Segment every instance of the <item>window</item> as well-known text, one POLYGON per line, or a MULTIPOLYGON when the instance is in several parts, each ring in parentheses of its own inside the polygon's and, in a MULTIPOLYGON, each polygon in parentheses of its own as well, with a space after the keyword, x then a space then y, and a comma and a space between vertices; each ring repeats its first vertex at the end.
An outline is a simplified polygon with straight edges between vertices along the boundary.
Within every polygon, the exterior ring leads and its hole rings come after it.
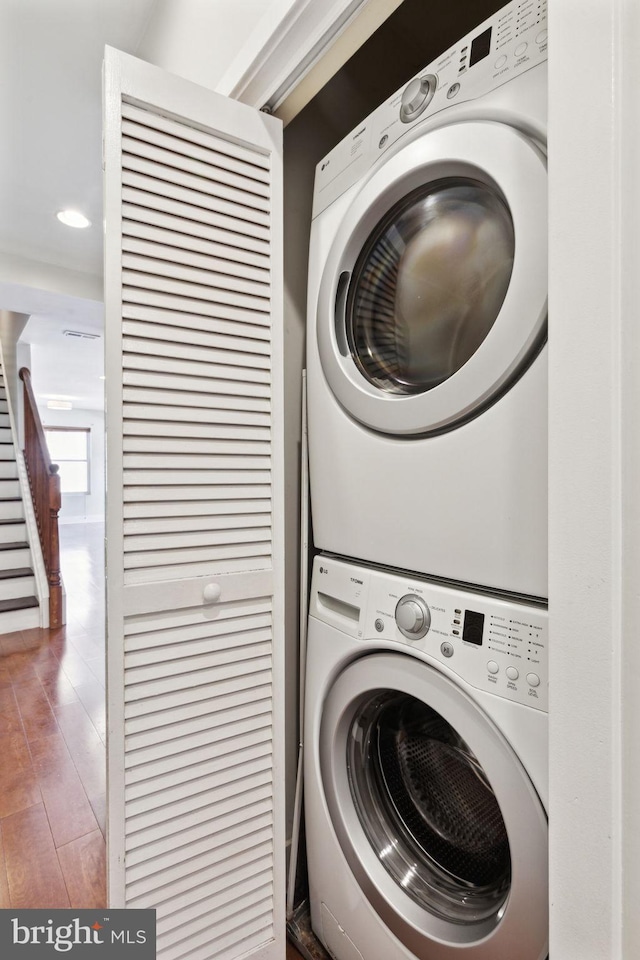
POLYGON ((51 461, 59 465, 59 471, 62 493, 89 493, 89 450, 90 428, 72 428, 44 427, 44 431, 51 461))

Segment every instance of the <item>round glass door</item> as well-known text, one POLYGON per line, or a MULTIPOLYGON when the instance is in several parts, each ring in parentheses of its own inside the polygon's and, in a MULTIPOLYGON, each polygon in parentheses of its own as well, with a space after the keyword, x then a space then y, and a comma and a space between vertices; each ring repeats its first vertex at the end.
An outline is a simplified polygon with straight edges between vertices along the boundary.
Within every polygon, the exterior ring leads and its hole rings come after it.
POLYGON ((449 125, 422 134, 380 163, 345 210, 326 261, 319 288, 316 321, 317 341, 323 372, 337 400, 350 416, 376 431, 401 436, 422 436, 452 429, 482 413, 514 384, 541 351, 546 338, 547 300, 547 181, 545 157, 535 144, 513 128, 497 123, 468 122, 449 125))
POLYGON ((508 206, 495 189, 479 181, 452 178, 421 188, 392 208, 376 227, 355 266, 347 295, 346 326, 351 355, 366 380, 390 394, 413 394, 427 392, 454 374, 473 356, 495 322, 504 301, 512 274, 515 246, 514 228, 508 206))
POLYGON ((456 730, 432 708, 411 696, 386 692, 365 700, 351 725, 347 741, 347 765, 352 798, 364 832, 386 871, 421 906, 457 923, 473 922, 497 915, 507 896, 511 878, 509 843, 499 804, 482 766, 456 730))
MULTIPOLYGON (((429 956, 430 960, 459 960, 463 947, 474 960, 513 960, 514 943, 519 945, 518 960, 545 960, 548 950, 547 820, 545 810, 524 767, 504 736, 471 696, 447 677, 421 660, 403 653, 370 653, 348 664, 331 686, 324 701, 319 740, 320 771, 325 800, 341 851, 364 896, 395 936, 416 956, 429 956)), ((546 717, 534 710, 531 719, 542 750, 546 748, 546 717)), ((526 722, 517 704, 519 723, 526 722)))

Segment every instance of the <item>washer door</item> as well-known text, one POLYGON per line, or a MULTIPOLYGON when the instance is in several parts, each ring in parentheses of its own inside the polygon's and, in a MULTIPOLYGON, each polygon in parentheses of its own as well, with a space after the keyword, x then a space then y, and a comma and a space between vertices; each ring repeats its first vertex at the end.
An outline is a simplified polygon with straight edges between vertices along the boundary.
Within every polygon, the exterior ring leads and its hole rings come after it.
POLYGON ((384 923, 413 954, 439 960, 467 957, 479 960, 543 960, 548 954, 548 827, 544 808, 523 766, 501 733, 468 695, 438 671, 405 654, 371 654, 350 664, 333 683, 324 705, 320 737, 320 763, 326 800, 338 841, 357 882, 384 923))
POLYGON ((478 414, 505 392, 536 356, 545 340, 547 311, 547 178, 544 154, 516 129, 497 123, 468 121, 430 131, 403 147, 371 176, 346 212, 330 251, 319 291, 317 330, 320 358, 327 381, 339 402, 353 418, 378 431, 400 435, 421 435, 448 430, 478 414))

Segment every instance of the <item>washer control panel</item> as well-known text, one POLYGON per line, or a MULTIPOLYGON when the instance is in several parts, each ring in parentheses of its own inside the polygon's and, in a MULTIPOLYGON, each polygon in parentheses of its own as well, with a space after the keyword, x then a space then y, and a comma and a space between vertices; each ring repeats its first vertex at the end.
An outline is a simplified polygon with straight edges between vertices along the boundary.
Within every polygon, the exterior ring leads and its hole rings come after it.
POLYGON ((362 641, 384 641, 406 645, 437 661, 474 687, 541 710, 547 710, 548 658, 548 616, 546 606, 496 597, 411 576, 355 566, 331 557, 316 557, 315 562, 309 614, 362 641))
POLYGON ((512 0, 421 71, 402 88, 385 101, 320 161, 316 168, 313 207, 314 218, 364 176, 386 151, 419 122, 432 118, 447 108, 478 99, 547 59, 547 0, 512 0))

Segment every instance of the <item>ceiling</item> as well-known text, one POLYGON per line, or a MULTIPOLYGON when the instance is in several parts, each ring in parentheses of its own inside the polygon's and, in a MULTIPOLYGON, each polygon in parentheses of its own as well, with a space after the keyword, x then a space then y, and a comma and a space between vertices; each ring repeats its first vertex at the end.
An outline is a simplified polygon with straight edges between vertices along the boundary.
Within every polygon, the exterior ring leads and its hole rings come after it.
POLYGON ((23 339, 31 343, 33 359, 46 348, 46 361, 32 371, 36 394, 77 395, 77 405, 101 403, 102 385, 95 387, 97 365, 102 366, 102 339, 70 342, 61 329, 94 330, 102 324, 101 306, 96 301, 46 293, 35 285, 39 276, 54 276, 57 269, 73 272, 86 289, 101 290, 102 260, 101 79, 104 44, 135 54, 157 0, 0 0, 0 125, 4 136, 0 157, 0 259, 21 264, 20 283, 11 283, 6 268, 0 279, 0 307, 31 314, 23 339), (93 223, 87 231, 62 226, 54 214, 66 207, 81 209, 93 223), (37 278, 33 288, 27 280, 37 278))

